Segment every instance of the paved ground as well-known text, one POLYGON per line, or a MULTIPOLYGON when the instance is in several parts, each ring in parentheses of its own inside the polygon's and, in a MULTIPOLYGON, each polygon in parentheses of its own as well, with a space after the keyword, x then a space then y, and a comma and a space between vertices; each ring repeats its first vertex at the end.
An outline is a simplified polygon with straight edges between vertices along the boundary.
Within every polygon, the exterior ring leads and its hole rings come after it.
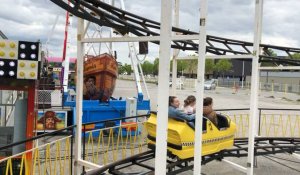
MULTIPOLYGON (((262 157, 257 158, 258 165, 255 169, 255 174, 263 175, 280 174, 289 174, 293 175, 300 174, 300 160, 297 159, 287 154, 280 154, 276 155, 273 155, 262 157)), ((243 108, 249 108, 250 104, 250 95, 249 90, 240 90, 237 94, 233 94, 232 89, 224 88, 218 88, 213 91, 205 91, 205 96, 211 96, 214 100, 214 105, 215 109, 243 108)), ((296 94, 273 93, 269 92, 260 92, 259 99, 259 107, 268 108, 287 108, 300 109, 300 101, 299 103, 300 96, 296 94)), ((215 175, 223 174, 226 175, 233 175, 244 174, 222 162, 214 161, 206 165, 202 166, 202 171, 204 174, 215 175)), ((134 82, 130 81, 118 80, 116 89, 114 93, 114 97, 133 97, 137 94, 134 82)), ((157 104, 157 85, 153 84, 148 84, 149 91, 151 99, 151 106, 152 110, 156 110, 157 104)), ((193 90, 181 90, 176 94, 182 102, 186 96, 191 95, 195 95, 196 92, 193 90)), ((227 159, 246 167, 246 158, 229 158, 227 159)), ((192 174, 192 171, 181 173, 184 174, 192 174)), ((150 164, 154 164, 151 161, 150 164)), ((297 113, 300 115, 300 112, 297 113)))
MULTIPOLYGON (((249 108, 250 106, 250 89, 243 90, 239 90, 238 93, 234 94, 232 89, 219 87, 215 90, 205 90, 205 96, 211 96, 214 100, 214 108, 216 109, 249 108)), ((265 91, 259 93, 259 107, 270 108, 293 108, 300 109, 299 104, 300 106, 300 95, 288 93, 287 94, 280 92, 276 93, 268 92, 263 92, 265 91)), ((137 92, 135 87, 135 83, 133 81, 119 80, 116 82, 117 86, 113 95, 113 96, 118 97, 131 97, 136 96, 137 92)), ((152 110, 156 110, 157 106, 157 85, 155 84, 148 83, 148 88, 151 100, 151 106, 152 110)), ((189 95, 194 95, 197 93, 191 89, 185 89, 183 90, 178 90, 177 95, 182 102, 189 95)), ((143 89, 144 94, 146 98, 146 92, 144 88, 143 89)))

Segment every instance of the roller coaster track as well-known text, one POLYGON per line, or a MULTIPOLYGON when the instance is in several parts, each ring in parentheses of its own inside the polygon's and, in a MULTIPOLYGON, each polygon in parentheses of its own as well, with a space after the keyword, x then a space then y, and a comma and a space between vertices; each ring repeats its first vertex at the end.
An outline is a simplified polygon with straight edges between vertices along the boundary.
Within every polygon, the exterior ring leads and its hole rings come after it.
MULTIPOLYGON (((160 23, 131 13, 120 9, 98 0, 70 0, 70 4, 61 0, 50 0, 54 3, 76 16, 99 25, 113 28, 116 33, 123 35, 130 33, 136 36, 159 36, 160 27, 160 23)), ((252 51, 253 43, 249 42, 208 35, 207 36, 206 52, 216 55, 224 55, 228 54, 235 55, 241 55, 241 60, 244 55, 251 55, 252 51)), ((260 62, 270 62, 279 64, 296 66, 300 65, 300 60, 294 59, 292 55, 296 53, 300 53, 300 48, 294 48, 277 46, 273 45, 261 44, 260 46, 264 52, 260 56, 260 62), (285 55, 279 56, 273 56, 270 50, 272 50, 276 53, 285 53, 285 55)), ((173 40, 171 47, 174 48, 184 50, 198 51, 198 44, 192 40, 173 40)), ((172 31, 180 35, 196 35, 199 33, 179 28, 172 27, 172 31)), ((159 44, 159 41, 151 41, 156 44, 159 44)))
MULTIPOLYGON (((89 175, 103 174, 107 173, 116 175, 127 174, 154 174, 155 167, 150 165, 152 164, 146 162, 155 158, 155 153, 153 148, 148 151, 115 162, 102 167, 102 168, 90 171, 84 174, 89 175), (140 172, 133 173, 131 167, 135 166, 141 167, 139 168, 144 170, 134 170, 140 172)), ((291 154, 296 152, 300 152, 300 138, 285 138, 259 137, 255 139, 255 156, 261 156, 282 153, 287 153, 291 154)), ((202 164, 206 164, 214 160, 221 160, 226 157, 238 157, 236 158, 245 157, 249 156, 247 152, 248 150, 247 146, 248 144, 248 138, 239 138, 234 140, 234 148, 230 149, 223 150, 220 152, 208 155, 202 157, 202 164)), ((168 174, 177 174, 189 170, 193 170, 193 158, 183 160, 179 160, 173 157, 167 160, 168 164, 167 163, 168 174)))

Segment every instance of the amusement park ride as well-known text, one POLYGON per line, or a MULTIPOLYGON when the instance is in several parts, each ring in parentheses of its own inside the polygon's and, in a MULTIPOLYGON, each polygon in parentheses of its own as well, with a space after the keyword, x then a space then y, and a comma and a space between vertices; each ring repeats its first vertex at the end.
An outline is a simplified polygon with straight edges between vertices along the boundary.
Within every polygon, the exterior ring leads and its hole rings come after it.
MULTIPOLYGON (((152 114, 146 125, 148 132, 148 145, 151 150, 104 167, 87 172, 87 174, 99 174, 108 170, 113 174, 122 174, 119 170, 127 166, 121 167, 126 163, 136 164, 158 174, 166 174, 167 169, 171 170, 175 167, 181 168, 178 172, 194 169, 194 174, 201 174, 201 164, 207 163, 215 159, 221 159, 232 156, 248 156, 247 167, 242 167, 226 160, 224 161, 241 171, 253 175, 253 155, 265 155, 260 150, 265 150, 265 147, 260 147, 260 141, 272 142, 279 141, 278 145, 274 144, 274 153, 299 151, 299 139, 256 138, 256 130, 255 126, 258 103, 257 99, 258 93, 258 71, 269 68, 259 67, 259 63, 266 62, 275 62, 281 65, 280 69, 299 69, 300 64, 299 60, 295 60, 291 55, 295 53, 300 53, 300 49, 270 45, 260 43, 263 5, 262 0, 256 0, 255 32, 254 43, 206 35, 206 21, 207 5, 206 0, 201 1, 200 33, 190 31, 171 26, 172 2, 162 0, 162 18, 161 23, 138 16, 125 10, 123 0, 120 9, 98 0, 88 0, 76 1, 50 0, 67 11, 66 31, 72 22, 69 13, 78 16, 76 76, 76 96, 72 95, 68 89, 69 65, 70 60, 66 49, 69 43, 66 32, 63 57, 64 65, 62 82, 63 86, 61 94, 63 100, 61 108, 45 109, 44 118, 48 115, 52 116, 56 112, 67 110, 69 116, 64 116, 70 121, 70 125, 76 124, 75 151, 75 167, 74 174, 79 174, 79 166, 99 167, 81 159, 81 152, 82 124, 100 120, 106 120, 150 113, 150 101, 144 99, 141 85, 136 50, 133 42, 150 42, 160 45, 160 58, 158 86, 158 114, 152 114), (197 98, 203 99, 205 59, 235 59, 252 61, 251 103, 249 135, 249 139, 234 139, 235 125, 227 116, 219 116, 222 126, 215 126, 207 119, 202 120, 203 100, 197 102, 196 120, 194 124, 178 119, 167 119, 167 105, 169 90, 169 68, 170 48, 199 52, 198 63, 197 98), (98 43, 99 42, 128 42, 130 54, 136 81, 137 97, 124 99, 117 99, 111 98, 116 82, 118 72, 117 67, 116 55, 104 54, 94 56, 84 55, 84 43, 98 43), (86 38, 87 31, 91 23, 108 27, 123 37, 97 38, 86 38), (86 93, 85 85, 90 79, 94 82, 96 98, 84 97, 86 93), (155 168, 142 164, 143 160, 155 158, 155 168), (287 53, 284 57, 273 56, 268 52, 269 48, 276 52, 287 53), (166 156, 168 155, 178 160, 167 165, 166 156), (187 163, 194 160, 194 165, 183 167, 181 163, 187 163), (287 141, 291 144, 288 148, 279 146, 287 141), (228 149, 233 145, 238 145, 236 149, 228 149), (117 171, 116 166, 121 166, 117 171), (206 57, 206 53, 212 54, 206 57), (208 132, 202 134, 203 130, 208 132), (172 32, 177 34, 172 36, 172 32), (255 148, 254 143, 258 144, 255 148), (88 21, 86 25, 84 20, 88 21)), ((46 124, 38 125, 37 110, 35 101, 36 95, 37 81, 42 73, 41 52, 39 43, 35 42, 0 40, 0 65, 1 89, 27 91, 27 116, 24 120, 27 126, 25 139, 31 138, 38 127, 46 128, 46 124)), ((136 122, 136 120, 125 120, 121 122, 111 122, 91 125, 88 129, 97 129, 109 126, 121 125, 127 122, 136 122)), ((33 145, 29 141, 26 145, 26 150, 31 149, 33 145)), ((176 69, 173 68, 173 78, 176 77, 176 69)))
MULTIPOLYGON (((167 105, 169 90, 167 82, 169 78, 169 64, 170 52, 169 48, 194 51, 198 52, 199 56, 198 61, 197 98, 203 99, 203 90, 205 58, 210 59, 236 59, 248 61, 252 61, 251 102, 249 134, 248 143, 249 148, 239 148, 247 153, 242 155, 247 157, 247 167, 243 167, 227 160, 223 161, 246 174, 253 175, 253 169, 254 155, 262 155, 257 152, 258 148, 253 145, 258 143, 260 138, 256 138, 256 127, 258 103, 257 97, 258 95, 259 70, 270 69, 270 68, 259 67, 259 63, 266 62, 272 62, 282 66, 280 70, 289 69, 299 69, 299 60, 292 59, 292 54, 296 53, 300 53, 300 49, 263 44, 260 43, 261 37, 262 16, 263 6, 262 0, 255 1, 255 12, 254 43, 206 35, 206 26, 207 4, 206 0, 201 0, 200 15, 200 33, 190 31, 171 26, 172 6, 173 1, 161 1, 161 23, 150 20, 120 9, 98 0, 73 1, 69 4, 59 0, 50 0, 79 18, 78 23, 78 58, 82 57, 84 43, 111 42, 139 42, 143 41, 155 43, 160 45, 160 58, 158 86, 158 107, 156 133, 155 152, 151 151, 126 159, 87 173, 88 174, 98 174, 110 170, 109 172, 113 174, 123 174, 119 171, 130 164, 133 164, 148 168, 152 173, 155 169, 155 174, 166 174, 167 169, 178 165, 180 167, 183 162, 194 160, 193 165, 195 166, 182 167, 183 170, 193 169, 195 175, 201 174, 202 145, 201 147, 202 135, 202 115, 203 105, 201 99, 196 105, 197 110, 196 117, 194 149, 194 158, 171 163, 167 166, 166 156, 167 154, 167 142, 168 136, 166 132, 168 124, 167 113, 167 105), (101 26, 112 27, 116 33, 124 37, 97 38, 85 38, 84 24, 84 20, 95 23, 101 26), (150 167, 141 163, 155 154, 155 167, 150 167), (281 57, 273 56, 267 51, 270 49, 287 55, 281 57), (129 33, 137 37, 128 37, 129 33), (176 32, 176 36, 171 34, 176 32), (120 168, 116 167, 120 164, 120 168), (206 56, 207 53, 211 54, 206 56)), ((77 145, 76 154, 75 159, 82 165, 87 165, 80 159, 81 147, 77 145)), ((77 141, 81 140, 81 134, 76 137, 77 141)), ((77 120, 77 124, 81 126, 81 120, 77 120)), ((270 138, 261 138, 267 140, 271 143, 270 138)), ((176 77, 176 72, 173 72, 173 78, 176 77)), ((81 117, 79 112, 76 117, 81 117)), ((179 3, 176 1, 177 9, 179 3)), ((83 87, 77 86, 79 90, 83 87)), ((82 100, 77 97, 77 101, 82 100)), ((82 128, 77 128, 78 132, 82 128)), ((78 109, 82 108, 79 104, 78 109)), ((240 141, 236 140, 235 144, 240 141)))
MULTIPOLYGON (((51 132, 76 124, 76 109, 75 94, 70 93, 71 87, 68 86, 69 78, 69 69, 70 59, 69 54, 70 36, 68 39, 68 32, 72 22, 72 18, 68 11, 66 18, 66 22, 65 35, 62 64, 63 68, 54 67, 50 66, 51 59, 43 58, 41 52, 42 48, 39 42, 16 41, 8 40, 0 40, 0 79, 1 81, 0 90, 13 90, 24 91, 26 101, 16 105, 15 110, 27 111, 26 116, 20 119, 16 117, 13 125, 14 129, 13 136, 15 142, 30 139, 38 134, 47 132, 51 132), (55 86, 53 79, 53 74, 51 74, 51 78, 47 77, 50 70, 56 73, 59 80, 59 86, 55 86)), ((132 98, 124 98, 116 99, 112 97, 118 74, 118 64, 114 55, 105 53, 94 56, 86 55, 84 59, 84 78, 86 82, 91 76, 94 80, 94 84, 96 92, 96 98, 87 97, 83 99, 83 105, 82 109, 83 113, 82 118, 83 123, 93 122, 103 120, 146 114, 150 113, 150 100, 145 100, 141 89, 140 80, 137 83, 139 88, 137 96, 132 98)), ((84 129, 88 130, 124 124, 128 122, 136 122, 135 119, 128 119, 121 122, 110 122, 90 125, 84 129)), ((33 142, 26 142, 26 146, 12 152, 8 151, 4 155, 16 154, 33 148, 33 142)), ((139 75, 137 67, 135 67, 135 78, 140 79, 139 75)), ((0 169, 0 174, 4 171, 1 164, 0 169)), ((11 144, 11 141, 3 141, 3 143, 11 144)), ((136 56, 135 50, 130 53, 136 56)), ((137 59, 133 55, 131 59, 137 59)), ((74 78, 76 81, 76 74, 74 78)))

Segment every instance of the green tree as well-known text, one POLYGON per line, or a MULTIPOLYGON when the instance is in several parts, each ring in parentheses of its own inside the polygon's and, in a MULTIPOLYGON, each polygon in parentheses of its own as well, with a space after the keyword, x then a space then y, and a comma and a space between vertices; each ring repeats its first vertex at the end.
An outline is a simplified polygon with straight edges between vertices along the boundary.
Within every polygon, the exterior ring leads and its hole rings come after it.
POLYGON ((212 74, 215 69, 215 67, 214 60, 210 59, 207 59, 205 63, 205 73, 208 74, 212 74))
POLYGON ((224 78, 224 73, 228 71, 232 68, 232 64, 229 60, 223 59, 219 60, 216 64, 215 69, 217 72, 222 74, 224 78))
POLYGON ((262 53, 265 55, 274 56, 278 56, 277 55, 274 51, 273 49, 268 49, 262 53))
MULTIPOLYGON (((276 57, 277 55, 272 49, 268 49, 262 53, 264 54, 262 55, 268 55, 269 56, 276 57)), ((261 65, 263 67, 274 66, 275 65, 274 62, 262 62, 261 65)))
POLYGON ((124 68, 125 66, 125 70, 129 76, 130 74, 131 76, 132 71, 133 72, 132 68, 130 64, 126 64, 125 62, 124 68))
POLYGON ((189 77, 192 77, 192 75, 197 73, 198 60, 197 59, 194 59, 190 60, 186 60, 186 64, 187 64, 186 69, 187 73, 188 71, 189 77))
POLYGON ((157 58, 154 60, 153 67, 153 73, 154 75, 158 75, 158 70, 159 70, 158 66, 159 68, 159 58, 157 58))
MULTIPOLYGON (((186 69, 187 67, 187 61, 185 60, 177 60, 177 73, 178 75, 181 74, 181 76, 186 69)), ((172 66, 172 62, 171 60, 171 64, 172 66)), ((171 69, 172 71, 172 67, 171 65, 171 69)))
POLYGON ((118 65, 118 73, 120 74, 124 74, 126 72, 123 65, 118 65))
POLYGON ((125 63, 123 66, 122 64, 118 66, 118 70, 119 74, 124 74, 131 75, 131 74, 133 71, 130 64, 125 63))
POLYGON ((295 59, 300 59, 300 53, 296 53, 291 56, 295 59))
MULTIPOLYGON (((177 68, 177 72, 178 74, 182 72, 182 70, 190 75, 190 76, 197 73, 198 60, 196 59, 192 59, 190 60, 179 60, 178 63, 177 68)), ((215 69, 215 65, 213 60, 207 59, 205 65, 205 70, 206 74, 212 74, 215 69)), ((171 70, 172 68, 172 60, 170 64, 171 66, 171 70)))
POLYGON ((143 73, 146 75, 153 74, 153 70, 154 64, 153 64, 150 62, 146 60, 147 61, 145 61, 141 64, 142 70, 143 68, 143 73))
POLYGON ((119 63, 118 66, 118 73, 121 74, 127 74, 126 67, 126 66, 121 63, 119 63))

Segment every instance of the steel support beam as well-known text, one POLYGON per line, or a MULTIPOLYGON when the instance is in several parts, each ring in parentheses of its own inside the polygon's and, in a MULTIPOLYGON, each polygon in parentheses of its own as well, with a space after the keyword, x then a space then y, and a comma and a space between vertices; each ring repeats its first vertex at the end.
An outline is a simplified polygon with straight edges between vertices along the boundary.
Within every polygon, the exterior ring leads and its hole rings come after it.
POLYGON ((247 175, 253 175, 254 152, 254 143, 256 132, 257 134, 256 128, 256 124, 258 112, 258 100, 259 78, 259 63, 260 47, 259 47, 261 40, 261 35, 262 19, 261 21, 262 16, 263 0, 255 0, 255 15, 254 40, 253 53, 252 66, 251 87, 250 109, 249 129, 248 148, 247 169, 247 175))
POLYGON ((201 169, 202 147, 202 137, 203 109, 204 87, 204 81, 205 67, 206 45, 206 28, 207 6, 207 0, 201 0, 200 3, 200 30, 198 52, 199 53, 198 58, 197 78, 196 89, 196 93, 197 101, 196 105, 195 136, 194 157, 194 175, 200 175, 201 173, 201 169))
POLYGON ((160 41, 159 60, 160 58, 159 65, 158 90, 158 109, 157 122, 156 133, 158 133, 156 139, 156 146, 155 155, 157 155, 155 159, 155 175, 161 175, 166 174, 167 146, 167 135, 168 113, 168 105, 169 87, 169 83, 170 65, 169 63, 171 54, 170 50, 171 46, 172 16, 172 7, 173 1, 161 0, 161 32, 160 41))
MULTIPOLYGON (((206 55, 205 58, 208 59, 253 59, 253 56, 251 55, 206 55)), ((176 59, 181 60, 189 60, 198 59, 198 56, 187 56, 185 57, 179 57, 176 59)))
MULTIPOLYGON (((179 50, 177 49, 173 49, 173 57, 172 61, 173 59, 172 68, 172 90, 171 94, 174 96, 176 96, 177 79, 177 59, 179 52, 179 50)), ((175 27, 179 27, 179 12, 180 0, 175 0, 174 17, 174 25, 175 27)))
MULTIPOLYGON (((140 37, 132 36, 123 36, 121 37, 101 38, 86 38, 82 39, 82 42, 87 43, 91 43, 108 42, 133 42, 150 41, 160 41, 160 36, 138 36, 140 37)), ((199 39, 199 35, 173 35, 171 38, 172 41, 182 41, 191 40, 195 40, 199 39)))
POLYGON ((65 36, 66 42, 65 49, 66 49, 63 56, 63 68, 64 66, 63 73, 63 83, 64 93, 66 93, 68 92, 69 78, 69 69, 70 57, 70 53, 71 37, 73 37, 73 30, 72 28, 73 16, 69 14, 69 12, 68 11, 67 16, 68 16, 66 20, 66 32, 65 36), (68 32, 69 30, 70 34, 69 36, 68 32))
MULTIPOLYGON (((160 23, 122 10, 101 1, 94 0, 84 1, 74 1, 72 5, 60 0, 51 0, 51 1, 75 15, 102 26, 114 28, 114 30, 122 35, 130 33, 141 38, 122 39, 118 38, 102 39, 102 42, 124 42, 145 41, 150 41, 156 44, 159 44, 159 32, 156 31, 160 28, 160 23), (74 4, 77 6, 81 5, 84 8, 73 8, 74 4), (89 11, 94 11, 96 15, 91 15, 89 11), (121 14, 122 18, 119 18, 121 14)), ((207 35, 207 53, 219 55, 234 54, 251 54, 253 43, 249 42, 213 36, 207 35), (241 47, 237 50, 235 46, 241 47)), ((279 62, 288 65, 300 65, 299 61, 292 59, 291 54, 300 53, 300 48, 295 48, 278 46, 265 44, 261 44, 260 47, 265 51, 264 61, 279 62), (280 57, 273 57, 266 51, 271 48, 275 52, 283 52, 288 59, 280 57)), ((173 26, 172 31, 183 35, 174 35, 171 39, 176 41, 171 44, 172 48, 194 51, 198 51, 198 43, 196 42, 198 39, 198 33, 191 31, 174 27, 173 26)), ((89 39, 92 43, 100 39, 89 39)), ((261 23, 260 19, 259 23, 261 23)))
POLYGON ((81 151, 82 131, 82 110, 83 90, 83 68, 84 42, 83 44, 82 39, 84 36, 84 20, 80 18, 78 18, 77 29, 77 71, 76 76, 77 74, 76 87, 76 122, 77 128, 76 126, 75 141, 75 161, 74 166, 75 164, 74 173, 72 174, 80 174, 80 169, 79 162, 81 159, 81 151))

